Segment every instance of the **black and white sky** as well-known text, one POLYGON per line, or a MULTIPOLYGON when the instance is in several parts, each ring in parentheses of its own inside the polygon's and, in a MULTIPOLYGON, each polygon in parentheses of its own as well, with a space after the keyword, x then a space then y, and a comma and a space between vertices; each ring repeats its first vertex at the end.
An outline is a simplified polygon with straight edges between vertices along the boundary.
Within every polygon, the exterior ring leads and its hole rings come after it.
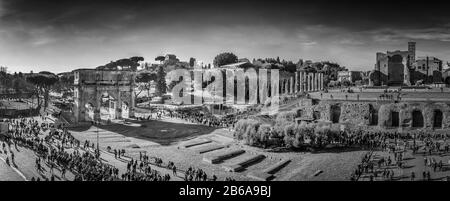
POLYGON ((435 56, 445 61, 450 60, 450 6, 441 1, 383 1, 356 1, 330 0, 298 1, 208 0, 175 0, 167 1, 149 0, 145 1, 133 0, 121 1, 107 0, 0 0, 0 66, 8 66, 10 71, 20 71, 24 72, 46 70, 57 72, 69 71, 78 68, 86 68, 98 66, 113 60, 133 56, 142 56, 148 61, 153 61, 156 56, 171 53, 175 54, 182 60, 187 60, 192 57, 210 64, 216 54, 226 51, 233 52, 241 58, 262 58, 279 56, 283 59, 297 61, 301 58, 315 61, 330 60, 355 70, 372 70, 375 62, 375 53, 390 50, 406 50, 408 41, 412 40, 417 42, 417 56, 435 56))

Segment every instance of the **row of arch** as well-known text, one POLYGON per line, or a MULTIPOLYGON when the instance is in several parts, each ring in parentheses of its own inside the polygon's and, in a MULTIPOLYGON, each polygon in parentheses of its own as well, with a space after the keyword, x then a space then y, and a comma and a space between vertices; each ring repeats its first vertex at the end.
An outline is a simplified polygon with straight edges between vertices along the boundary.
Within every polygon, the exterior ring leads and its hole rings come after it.
POLYGON ((88 102, 83 106, 84 108, 83 112, 85 121, 95 121, 96 119, 96 114, 94 113, 98 113, 98 117, 102 120, 120 119, 125 118, 129 118, 129 103, 125 101, 121 101, 120 105, 117 99, 116 99, 106 92, 104 92, 101 97, 100 102, 100 106, 96 107, 94 103, 88 102), (117 112, 118 109, 121 112, 117 112))
MULTIPOLYGON (((445 127, 445 120, 446 118, 444 114, 446 111, 450 111, 450 107, 444 104, 420 105, 410 106, 407 108, 408 106, 402 106, 402 110, 400 107, 380 107, 380 109, 376 109, 372 104, 369 104, 369 114, 368 121, 369 125, 378 125, 384 127, 389 127, 391 128, 400 127, 421 128, 430 127, 434 129, 439 129, 445 127), (428 116, 428 119, 424 117, 426 112, 428 116), (404 122, 404 118, 411 121, 404 122)), ((333 123, 340 123, 341 115, 341 104, 332 104, 329 108, 329 120, 333 123)), ((321 119, 321 113, 318 111, 313 111, 312 115, 314 119, 321 119)))
MULTIPOLYGON (((425 122, 423 114, 419 109, 414 109, 411 114, 411 123, 410 127, 415 128, 421 128, 425 127, 425 122)), ((432 128, 442 128, 443 126, 443 113, 442 111, 438 109, 434 109, 433 111, 432 120, 432 128)), ((391 111, 390 114, 391 123, 390 121, 390 127, 400 127, 400 117, 399 112, 395 111, 391 111)))

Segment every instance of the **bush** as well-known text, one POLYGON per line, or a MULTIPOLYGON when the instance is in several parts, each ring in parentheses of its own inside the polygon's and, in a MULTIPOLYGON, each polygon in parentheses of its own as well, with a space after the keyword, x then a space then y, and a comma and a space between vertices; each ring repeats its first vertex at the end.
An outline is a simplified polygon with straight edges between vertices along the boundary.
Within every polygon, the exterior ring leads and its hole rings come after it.
POLYGON ((242 119, 237 122, 235 128, 234 137, 239 140, 244 140, 247 142, 248 142, 247 137, 248 136, 252 137, 256 135, 257 130, 261 123, 256 120, 252 119, 242 119))
POLYGON ((345 81, 344 79, 341 83, 342 86, 347 87, 351 86, 352 84, 350 81, 345 79, 345 81))
POLYGON ((270 125, 264 124, 259 127, 257 134, 259 137, 259 142, 261 146, 267 147, 269 141, 271 136, 272 131, 272 127, 270 125))
POLYGON ((322 147, 337 142, 341 137, 341 133, 337 130, 333 130, 327 126, 318 127, 316 124, 303 124, 299 125, 293 122, 287 121, 293 118, 293 112, 283 112, 277 118, 277 122, 275 126, 272 126, 253 119, 246 119, 240 120, 236 123, 234 137, 238 140, 243 140, 245 144, 252 146, 264 147, 271 146, 290 148, 301 148, 307 144, 310 146, 322 147))
POLYGON ((295 136, 296 135, 295 132, 296 125, 295 123, 291 123, 286 125, 285 125, 284 129, 283 138, 285 147, 290 148, 292 148, 294 146, 295 136))
POLYGON ((243 137, 245 141, 246 144, 249 145, 254 146, 259 144, 259 136, 257 135, 257 131, 259 127, 259 124, 249 124, 243 137))

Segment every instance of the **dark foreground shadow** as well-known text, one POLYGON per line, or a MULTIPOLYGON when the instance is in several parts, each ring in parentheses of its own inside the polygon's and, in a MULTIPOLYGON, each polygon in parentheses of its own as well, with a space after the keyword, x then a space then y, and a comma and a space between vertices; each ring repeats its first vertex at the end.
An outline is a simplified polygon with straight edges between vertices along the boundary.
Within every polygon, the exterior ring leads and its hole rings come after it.
MULTIPOLYGON (((187 140, 203 135, 209 134, 219 128, 202 125, 190 124, 177 123, 161 121, 157 120, 146 120, 142 121, 134 120, 127 120, 130 124, 121 124, 99 125, 98 128, 123 135, 125 137, 131 137, 150 141, 158 143, 164 146, 170 145, 175 142, 183 141, 187 140), (131 124, 141 124, 141 126, 132 126, 131 124)), ((80 132, 86 131, 92 127, 91 125, 87 126, 81 126, 68 129, 71 131, 80 132)))

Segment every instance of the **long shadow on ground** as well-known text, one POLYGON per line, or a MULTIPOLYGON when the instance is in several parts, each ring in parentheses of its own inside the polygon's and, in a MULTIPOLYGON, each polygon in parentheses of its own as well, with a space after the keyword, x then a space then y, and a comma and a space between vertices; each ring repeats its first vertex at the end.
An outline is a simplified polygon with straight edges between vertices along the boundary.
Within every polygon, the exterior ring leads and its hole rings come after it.
MULTIPOLYGON (((175 142, 182 141, 194 138, 198 136, 209 134, 218 128, 201 125, 177 123, 154 120, 136 121, 138 120, 128 120, 126 121, 132 124, 141 124, 141 126, 133 126, 125 124, 121 124, 99 125, 98 128, 119 134, 125 137, 131 137, 150 141, 158 143, 161 145, 166 146, 171 144, 175 142)), ((79 126, 81 127, 70 128, 71 131, 82 132, 87 130, 91 128, 91 126, 79 126)))

